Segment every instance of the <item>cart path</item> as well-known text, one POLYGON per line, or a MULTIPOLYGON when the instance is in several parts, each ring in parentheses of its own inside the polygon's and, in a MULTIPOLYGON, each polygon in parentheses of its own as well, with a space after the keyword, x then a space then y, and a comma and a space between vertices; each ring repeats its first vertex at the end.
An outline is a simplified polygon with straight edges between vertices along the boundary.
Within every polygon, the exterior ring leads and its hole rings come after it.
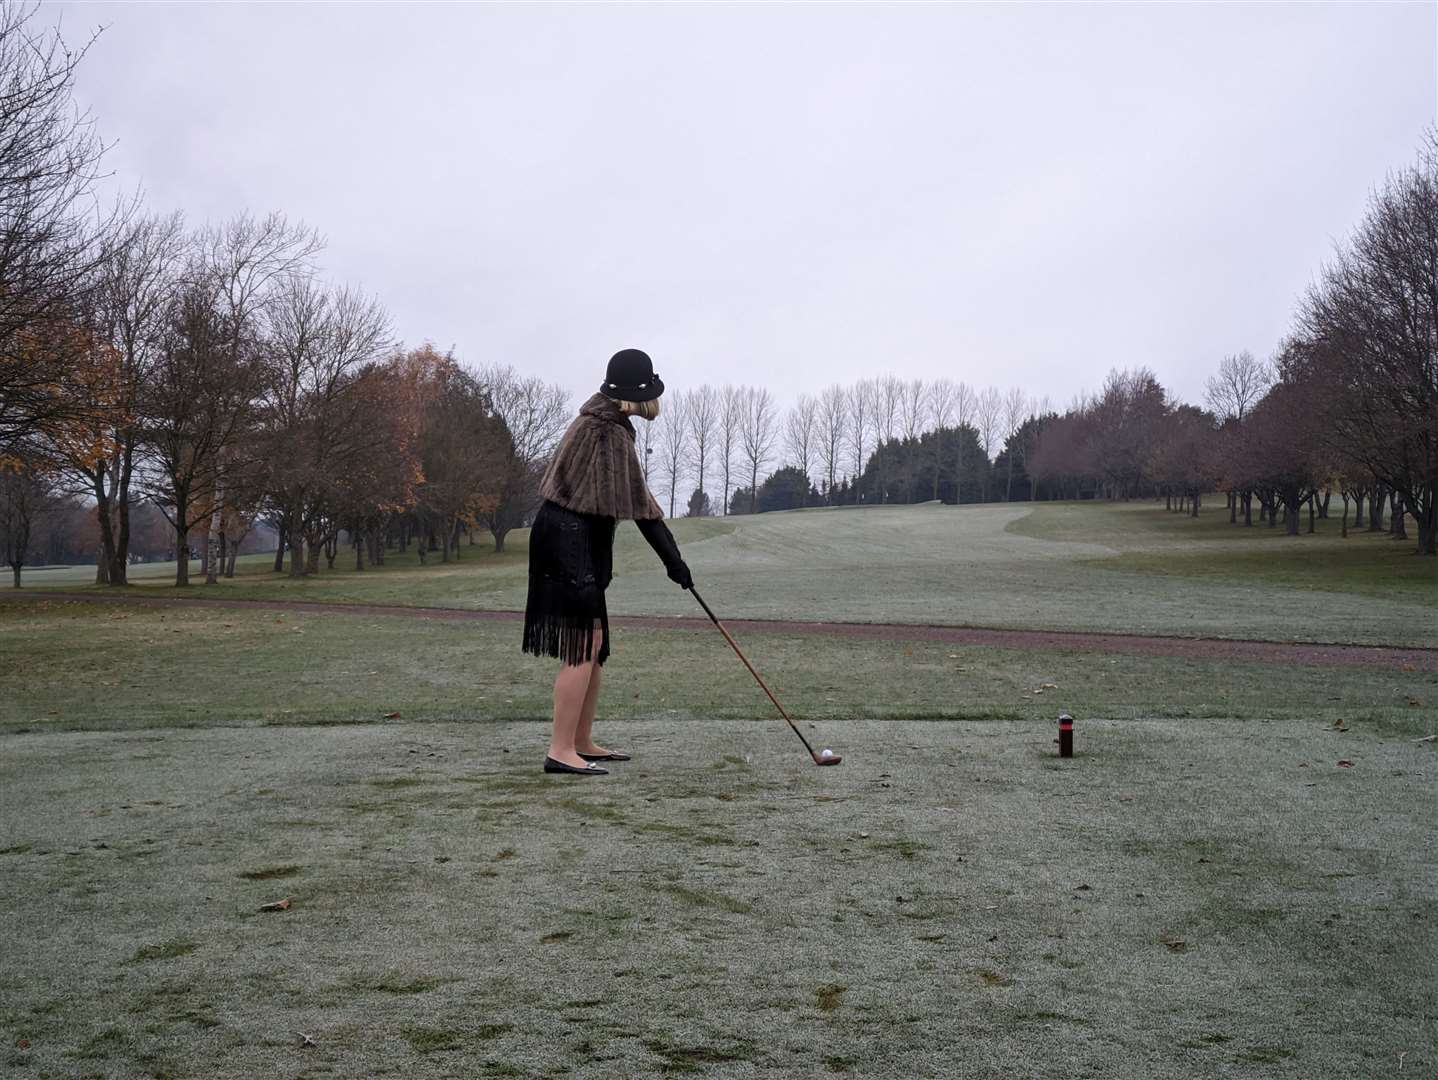
MULTIPOLYGON (((738 634, 765 633, 844 636, 988 646, 1013 649, 1057 650, 1231 660, 1263 663, 1384 667, 1407 672, 1438 672, 1438 648, 1176 637, 1069 631, 1042 631, 934 625, 736 619, 725 621, 725 626, 738 634)), ((523 612, 430 607, 208 597, 144 596, 133 593, 24 591, 0 593, 6 600, 206 607, 466 621, 515 622, 522 620, 523 612)), ((703 630, 712 625, 703 617, 646 616, 611 616, 611 625, 618 628, 703 630)))

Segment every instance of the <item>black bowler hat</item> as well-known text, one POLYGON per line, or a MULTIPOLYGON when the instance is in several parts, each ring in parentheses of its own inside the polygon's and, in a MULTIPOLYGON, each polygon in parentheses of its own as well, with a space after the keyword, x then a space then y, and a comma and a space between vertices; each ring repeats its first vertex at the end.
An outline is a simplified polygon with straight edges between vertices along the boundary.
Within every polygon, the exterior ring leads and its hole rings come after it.
POLYGON ((609 361, 605 380, 600 387, 600 392, 611 399, 635 402, 644 402, 658 398, 664 392, 664 384, 654 371, 651 359, 645 352, 637 349, 625 349, 616 353, 609 361))

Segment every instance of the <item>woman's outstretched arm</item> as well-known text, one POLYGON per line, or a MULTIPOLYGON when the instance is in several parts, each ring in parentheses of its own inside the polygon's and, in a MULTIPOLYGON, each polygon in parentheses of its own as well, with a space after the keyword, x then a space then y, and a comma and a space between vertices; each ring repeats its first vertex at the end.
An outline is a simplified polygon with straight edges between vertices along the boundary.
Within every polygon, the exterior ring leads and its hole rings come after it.
POLYGON ((659 556, 665 567, 669 578, 686 590, 693 587, 692 575, 682 557, 672 534, 663 520, 656 519, 637 519, 636 524, 647 541, 659 556))

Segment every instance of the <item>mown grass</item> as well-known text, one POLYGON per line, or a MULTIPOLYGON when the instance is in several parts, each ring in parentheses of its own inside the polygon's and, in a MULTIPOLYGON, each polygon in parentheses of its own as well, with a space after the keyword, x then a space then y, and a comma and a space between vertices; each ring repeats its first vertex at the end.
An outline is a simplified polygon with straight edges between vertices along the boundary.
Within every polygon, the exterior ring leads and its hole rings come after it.
POLYGON ((545 777, 537 771, 544 726, 530 721, 41 733, 0 737, 0 846, 10 850, 0 882, 8 939, 0 969, 0 1067, 7 1076, 535 1076, 797 1075, 1138 1078, 1423 1076, 1438 1067, 1431 975, 1438 960, 1438 875, 1429 844, 1435 747, 1367 728, 1340 733, 1314 719, 1235 722, 1091 720, 1081 726, 1078 757, 1057 759, 1049 723, 855 720, 823 729, 847 758, 840 769, 813 769, 782 725, 718 720, 689 725, 649 718, 610 726, 636 758, 600 781, 545 777), (349 810, 352 793, 387 778, 418 778, 439 797, 414 814, 400 797, 363 816, 349 810), (282 885, 290 910, 258 915, 282 885), (254 873, 291 865, 305 871, 277 881, 254 873), (734 758, 745 768, 692 768, 734 758))
MULTIPOLYGON (((1362 532, 1341 540, 1336 519, 1321 520, 1315 536, 1286 537, 1279 528, 1229 526, 1221 498, 1210 501, 1198 519, 1168 513, 1156 504, 1054 503, 998 505, 837 508, 672 523, 700 590, 722 617, 941 624, 1289 640, 1438 645, 1438 560, 1410 555, 1413 545, 1362 532)), ((273 573, 264 557, 250 557, 240 577, 211 587, 193 585, 185 594, 511 610, 524 608, 528 536, 512 533, 502 556, 482 546, 464 548, 461 561, 420 567, 413 553, 391 556, 384 568, 355 573, 346 559, 314 578, 294 580, 273 573)), ((672 585, 635 529, 626 524, 619 529, 610 610, 616 614, 700 615, 693 599, 672 585)), ((137 578, 136 592, 174 593, 159 576, 137 578)))
POLYGON ((1066 503, 1046 506, 1043 511, 1014 521, 1007 530, 1016 535, 1053 540, 1079 535, 1114 549, 1117 554, 1082 561, 1085 565, 1110 573, 1141 574, 1204 583, 1226 582, 1265 591, 1340 591, 1360 596, 1425 599, 1438 606, 1438 567, 1433 559, 1416 556, 1414 540, 1395 541, 1386 534, 1351 529, 1347 538, 1341 535, 1341 510, 1332 505, 1332 517, 1315 519, 1315 532, 1309 535, 1306 513, 1298 536, 1288 536, 1283 526, 1229 524, 1222 497, 1215 496, 1196 519, 1144 502, 1124 504, 1066 503))
MULTIPOLYGON (((0 731, 114 730, 185 726, 466 721, 486 723, 548 717, 554 664, 519 653, 519 623, 455 622, 400 617, 195 608, 163 609, 40 601, 0 605, 0 731)), ((1419 734, 1438 703, 1438 674, 1377 668, 1341 668, 987 647, 761 632, 740 641, 790 712, 801 719, 1051 719, 1064 710, 1080 717, 1303 718, 1376 725, 1419 734)), ((678 722, 772 717, 772 707, 716 631, 616 629, 600 715, 617 719, 663 718, 678 722)), ((351 799, 355 806, 426 798, 414 777, 377 778, 351 799)), ((719 769, 743 767, 721 759, 710 764, 719 769)))

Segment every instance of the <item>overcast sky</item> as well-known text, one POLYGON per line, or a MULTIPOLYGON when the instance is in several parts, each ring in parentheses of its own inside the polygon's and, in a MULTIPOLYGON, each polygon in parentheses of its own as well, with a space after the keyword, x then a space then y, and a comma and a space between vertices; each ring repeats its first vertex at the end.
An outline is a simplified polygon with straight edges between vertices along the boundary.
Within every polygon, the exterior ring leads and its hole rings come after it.
POLYGON ((787 402, 800 392, 885 372, 1024 388, 1063 404, 1114 368, 1148 364, 1179 397, 1198 400, 1205 377, 1227 351, 1272 352, 1316 267, 1359 219, 1372 185, 1413 158, 1438 99, 1438 5, 1362 4, 832 6, 699 5, 51 4, 72 40, 101 23, 107 28, 80 71, 79 91, 109 141, 118 183, 142 185, 154 210, 182 209, 194 223, 277 208, 327 236, 326 274, 380 295, 407 343, 429 339, 472 363, 509 362, 587 395, 616 348, 644 347, 671 388, 726 381, 766 384, 787 402))

